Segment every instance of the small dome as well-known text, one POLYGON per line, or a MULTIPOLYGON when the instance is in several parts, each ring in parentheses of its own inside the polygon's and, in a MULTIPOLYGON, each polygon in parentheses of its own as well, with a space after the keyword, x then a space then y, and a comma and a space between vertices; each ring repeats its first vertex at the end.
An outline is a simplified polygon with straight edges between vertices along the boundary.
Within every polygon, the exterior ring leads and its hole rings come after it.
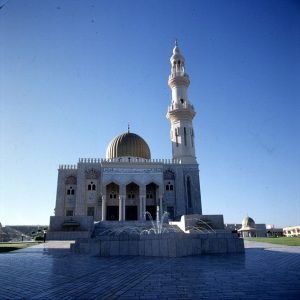
POLYGON ((128 132, 129 133, 124 133, 118 136, 111 141, 107 148, 106 153, 106 159, 112 159, 120 157, 135 157, 147 159, 151 158, 150 150, 148 145, 143 138, 136 134, 128 132))
POLYGON ((248 227, 251 228, 255 228, 255 223, 253 219, 247 216, 248 217, 245 217, 242 221, 242 227, 244 228, 248 227))
POLYGON ((179 49, 177 41, 175 43, 175 47, 173 49, 173 54, 170 59, 171 63, 174 61, 178 61, 179 60, 183 62, 185 61, 184 58, 180 52, 180 49, 179 49))
POLYGON ((176 44, 175 47, 173 48, 173 52, 174 56, 175 54, 179 54, 180 52, 179 48, 176 44))

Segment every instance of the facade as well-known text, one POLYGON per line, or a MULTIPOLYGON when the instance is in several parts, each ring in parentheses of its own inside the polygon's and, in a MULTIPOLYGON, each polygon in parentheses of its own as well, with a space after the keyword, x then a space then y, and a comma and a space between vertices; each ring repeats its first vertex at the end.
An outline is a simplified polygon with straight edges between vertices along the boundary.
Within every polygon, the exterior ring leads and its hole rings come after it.
MULTIPOLYGON (((260 224, 256 224, 254 220, 247 216, 242 220, 242 224, 225 224, 225 229, 233 231, 238 232, 239 236, 244 237, 279 237, 284 235, 284 229, 280 228, 277 228, 273 225, 260 224)), ((300 227, 299 229, 299 235, 300 233, 300 227)))
POLYGON ((151 151, 145 140, 138 135, 128 131, 114 138, 108 146, 105 158, 80 158, 76 165, 59 165, 56 203, 55 208, 55 216, 50 218, 50 231, 65 230, 87 230, 92 221, 131 221, 135 220, 144 221, 150 213, 154 220, 158 215, 167 210, 170 219, 178 219, 184 214, 202 214, 200 190, 199 169, 195 154, 194 130, 192 121, 196 113, 188 98, 189 77, 185 70, 185 61, 176 42, 171 59, 171 72, 169 76, 168 84, 172 92, 172 100, 168 108, 166 116, 171 124, 170 138, 172 145, 172 159, 151 159, 151 151))
POLYGON ((284 227, 283 230, 283 235, 289 237, 300 237, 300 225, 296 226, 294 226, 284 227))
POLYGON ((266 237, 267 235, 267 229, 266 224, 256 224, 254 220, 248 216, 247 216, 243 219, 241 224, 225 224, 225 229, 238 232, 239 236, 244 237, 266 237))

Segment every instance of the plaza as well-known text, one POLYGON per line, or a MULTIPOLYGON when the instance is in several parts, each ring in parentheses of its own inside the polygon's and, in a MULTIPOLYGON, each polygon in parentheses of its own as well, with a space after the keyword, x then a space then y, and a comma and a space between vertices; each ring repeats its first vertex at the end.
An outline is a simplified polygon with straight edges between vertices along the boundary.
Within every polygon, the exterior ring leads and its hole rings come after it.
POLYGON ((293 247, 245 241, 245 254, 225 254, 194 256, 178 258, 150 258, 129 256, 105 257, 72 254, 69 249, 70 241, 51 241, 32 247, 0 255, 0 299, 7 299, 298 299, 300 294, 300 247, 293 247))

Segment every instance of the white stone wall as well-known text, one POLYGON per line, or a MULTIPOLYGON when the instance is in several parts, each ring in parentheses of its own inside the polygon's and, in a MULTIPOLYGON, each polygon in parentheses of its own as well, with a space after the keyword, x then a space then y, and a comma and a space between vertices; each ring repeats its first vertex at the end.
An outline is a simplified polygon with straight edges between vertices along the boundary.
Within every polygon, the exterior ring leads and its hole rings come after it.
MULTIPOLYGON (((120 188, 119 195, 126 198, 126 186, 132 182, 139 186, 139 197, 146 197, 146 186, 151 183, 155 183, 158 187, 157 192, 156 199, 159 199, 162 206, 161 212, 166 211, 168 207, 173 207, 174 211, 174 217, 178 219, 181 215, 193 213, 202 213, 201 208, 201 202, 198 165, 174 163, 175 164, 156 162, 139 163, 135 162, 112 162, 91 160, 90 162, 86 162, 80 161, 76 167, 69 168, 67 167, 59 169, 58 177, 57 194, 55 216, 66 216, 66 210, 74 210, 74 216, 87 216, 88 207, 94 207, 94 220, 99 222, 102 218, 102 208, 103 196, 106 196, 106 186, 112 182, 116 183, 120 188), (72 186, 75 190, 75 195, 68 195, 66 191, 71 185, 65 183, 68 176, 74 176, 77 184, 72 186), (188 199, 186 183, 187 177, 190 176, 191 188, 191 207, 188 207, 188 199), (164 179, 164 172, 169 170, 174 173, 174 179, 164 179), (98 173, 98 178, 88 178, 87 173, 92 170, 98 173), (173 191, 166 191, 166 185, 170 182, 173 186, 173 191), (96 186, 95 190, 88 190, 88 186, 92 181, 96 186)), ((116 205, 119 205, 119 199, 116 199, 116 205)))

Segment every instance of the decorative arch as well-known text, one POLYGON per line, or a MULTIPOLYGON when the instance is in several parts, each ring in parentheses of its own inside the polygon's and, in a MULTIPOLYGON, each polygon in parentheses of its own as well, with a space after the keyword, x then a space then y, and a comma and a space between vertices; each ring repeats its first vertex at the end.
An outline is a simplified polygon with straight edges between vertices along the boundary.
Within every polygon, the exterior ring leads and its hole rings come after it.
POLYGON ((164 174, 164 180, 175 180, 175 173, 171 170, 169 169, 165 171, 164 174))
POLYGON ((67 176, 65 179, 65 184, 68 185, 76 185, 77 183, 77 177, 73 175, 69 175, 71 176, 67 176))
POLYGON ((85 175, 86 179, 94 179, 94 180, 98 179, 100 174, 99 173, 98 171, 93 168, 89 169, 85 171, 85 175))

